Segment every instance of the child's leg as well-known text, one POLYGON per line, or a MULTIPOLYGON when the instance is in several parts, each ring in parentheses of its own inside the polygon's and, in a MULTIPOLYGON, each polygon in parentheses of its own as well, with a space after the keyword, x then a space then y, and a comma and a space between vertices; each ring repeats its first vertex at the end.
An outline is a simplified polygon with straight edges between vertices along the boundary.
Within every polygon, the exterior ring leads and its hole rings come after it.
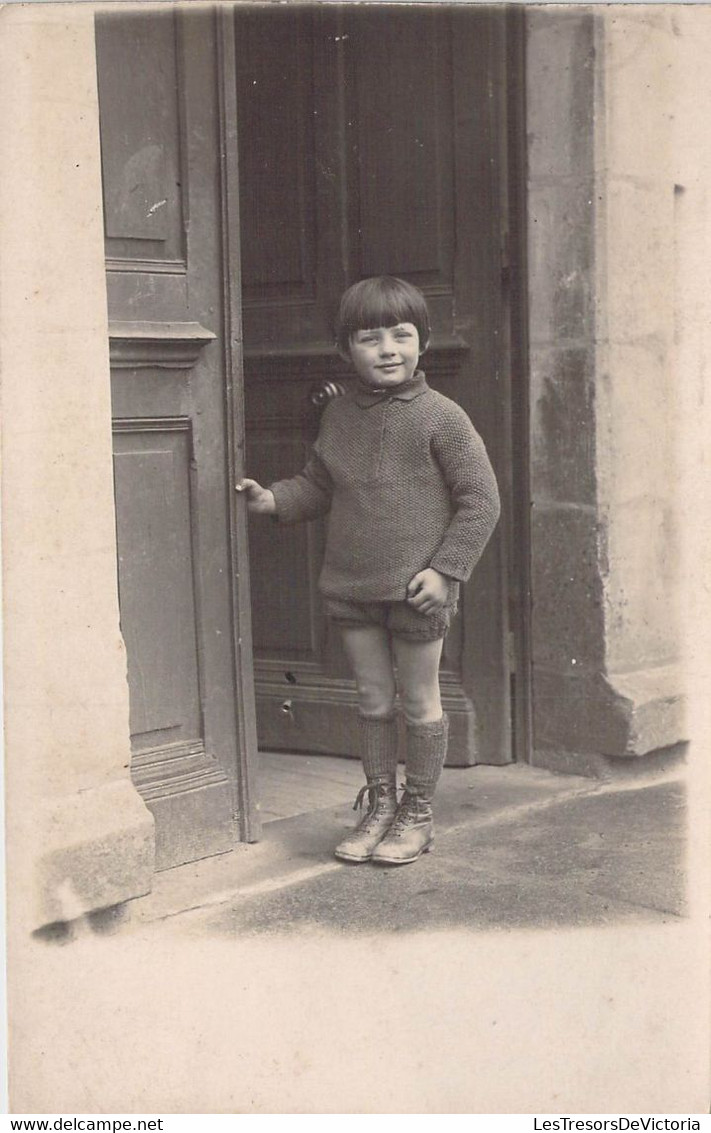
POLYGON ((413 724, 423 724, 441 719, 442 715, 439 681, 439 669, 444 639, 429 641, 410 640, 400 637, 393 637, 392 644, 394 659, 397 670, 397 684, 403 709, 407 722, 413 724))
POLYGON ((374 625, 341 626, 342 639, 347 657, 357 685, 360 715, 371 718, 383 718, 392 715, 395 702, 396 688, 390 639, 386 628, 374 625))
POLYGON ((430 802, 440 775, 446 754, 448 723, 442 712, 439 683, 439 668, 444 638, 426 642, 394 638, 393 647, 397 668, 399 689, 407 724, 407 750, 406 773, 407 785, 430 802))
POLYGON ((386 630, 378 626, 342 627, 344 647, 356 680, 359 704, 359 749, 367 782, 356 801, 358 807, 366 790, 369 796, 369 808, 363 820, 337 847, 335 853, 341 859, 354 862, 368 861, 374 849, 387 831, 396 810, 396 781, 398 734, 395 707, 396 690, 389 637, 386 630))
POLYGON ((433 831, 431 803, 447 752, 448 722, 442 711, 439 687, 439 668, 443 639, 425 642, 393 638, 393 650, 397 668, 399 690, 406 718, 407 743, 405 792, 396 817, 387 835, 380 843, 373 854, 373 861, 391 864, 401 864, 414 861, 432 845, 433 831))

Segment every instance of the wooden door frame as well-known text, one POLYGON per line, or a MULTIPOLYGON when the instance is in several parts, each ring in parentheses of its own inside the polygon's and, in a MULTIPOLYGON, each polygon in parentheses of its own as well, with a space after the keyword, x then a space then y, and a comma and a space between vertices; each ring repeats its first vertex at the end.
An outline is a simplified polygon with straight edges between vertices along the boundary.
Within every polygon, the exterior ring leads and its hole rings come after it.
POLYGON ((511 458, 511 530, 509 540, 509 618, 510 642, 512 751, 516 762, 531 763, 533 745, 532 704, 532 588, 530 428, 530 375, 528 343, 527 170, 526 110, 526 11, 512 6, 506 13, 506 49, 507 115, 504 154, 507 226, 504 245, 504 276, 507 310, 507 334, 506 353, 510 376, 510 426, 508 430, 511 458))
MULTIPOLYGON (((228 470, 230 488, 244 475, 245 429, 240 248, 239 185, 235 48, 232 4, 215 10, 218 64, 217 69, 221 178, 223 311, 228 470)), ((245 500, 230 489, 229 524, 232 553, 232 577, 233 637, 238 739, 238 765, 235 778, 236 812, 239 816, 241 841, 256 842, 261 836, 257 782, 258 762, 247 521, 245 500)))
POLYGON ((511 762, 531 763, 532 745, 531 562, 530 507, 530 377, 528 347, 527 174, 526 103, 526 11, 510 7, 499 11, 491 22, 491 71, 481 81, 493 83, 493 91, 483 128, 492 132, 493 175, 487 189, 493 198, 491 217, 499 222, 499 245, 494 255, 500 274, 500 288, 490 307, 497 330, 497 347, 494 352, 499 386, 504 396, 493 439, 498 452, 498 472, 502 497, 501 566, 505 571, 503 605, 500 615, 506 636, 507 695, 511 762))
MULTIPOLYGON (((502 606, 496 614, 505 647, 501 676, 502 704, 499 728, 509 730, 509 757, 496 762, 530 762, 532 742, 531 634, 530 443, 527 283, 527 155, 525 89, 525 12, 512 7, 491 12, 486 72, 473 81, 465 67, 466 84, 479 83, 479 103, 484 109, 478 128, 490 139, 478 161, 491 161, 491 176, 482 176, 480 184, 486 198, 483 204, 463 187, 457 198, 474 212, 478 206, 487 210, 493 230, 491 248, 482 248, 466 213, 458 229, 467 256, 490 256, 489 268, 478 282, 485 287, 488 279, 499 279, 499 285, 489 304, 489 318, 497 340, 489 355, 496 367, 497 388, 502 394, 499 405, 482 415, 489 427, 488 444, 497 469, 503 505, 501 525, 487 556, 495 551, 502 574, 502 606)), ((467 12, 456 6, 463 20, 458 42, 464 42, 467 34, 467 12)), ((473 670, 469 677, 475 689, 478 677, 473 670)), ((475 625, 469 626, 470 641, 475 639, 475 625)), ((488 559, 480 568, 492 569, 488 559)), ((462 122, 471 121, 463 112, 462 122)))

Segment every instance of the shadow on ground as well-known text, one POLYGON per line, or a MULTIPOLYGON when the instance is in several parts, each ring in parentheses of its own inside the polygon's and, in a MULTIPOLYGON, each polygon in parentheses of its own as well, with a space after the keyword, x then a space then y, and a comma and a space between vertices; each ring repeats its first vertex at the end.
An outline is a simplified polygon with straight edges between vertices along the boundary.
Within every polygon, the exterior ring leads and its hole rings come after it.
POLYGON ((327 930, 351 933, 399 933, 431 929, 494 929, 576 927, 646 922, 663 923, 685 914, 685 848, 686 818, 683 783, 669 782, 643 786, 604 788, 593 793, 555 799, 550 805, 521 814, 504 814, 500 820, 478 826, 476 821, 438 830, 435 850, 412 865, 392 868, 368 865, 328 867, 329 849, 341 833, 329 815, 311 815, 312 828, 304 830, 303 860, 322 865, 322 871, 269 892, 236 895, 217 907, 200 909, 180 919, 186 931, 231 935, 327 930))

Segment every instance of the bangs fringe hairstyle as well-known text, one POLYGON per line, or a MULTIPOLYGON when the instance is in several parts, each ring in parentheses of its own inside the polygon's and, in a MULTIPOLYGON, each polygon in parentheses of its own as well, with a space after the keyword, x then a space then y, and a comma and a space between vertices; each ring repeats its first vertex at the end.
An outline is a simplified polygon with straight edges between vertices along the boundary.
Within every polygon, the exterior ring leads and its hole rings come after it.
POLYGON ((348 353, 351 338, 357 331, 392 326, 407 322, 414 324, 418 330, 421 351, 426 348, 430 335, 429 314, 424 296, 418 288, 396 277, 380 276, 362 280, 347 289, 341 300, 336 327, 336 338, 338 346, 343 353, 348 353))

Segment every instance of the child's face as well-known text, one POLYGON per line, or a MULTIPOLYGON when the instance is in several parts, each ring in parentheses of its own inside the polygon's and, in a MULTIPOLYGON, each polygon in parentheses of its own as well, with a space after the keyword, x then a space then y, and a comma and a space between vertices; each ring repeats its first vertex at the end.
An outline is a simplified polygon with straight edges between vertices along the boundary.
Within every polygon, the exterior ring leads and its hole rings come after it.
POLYGON ((382 388, 398 385, 414 375, 422 351, 416 326, 408 321, 394 326, 358 330, 351 336, 349 352, 350 359, 360 379, 371 387, 382 388))

